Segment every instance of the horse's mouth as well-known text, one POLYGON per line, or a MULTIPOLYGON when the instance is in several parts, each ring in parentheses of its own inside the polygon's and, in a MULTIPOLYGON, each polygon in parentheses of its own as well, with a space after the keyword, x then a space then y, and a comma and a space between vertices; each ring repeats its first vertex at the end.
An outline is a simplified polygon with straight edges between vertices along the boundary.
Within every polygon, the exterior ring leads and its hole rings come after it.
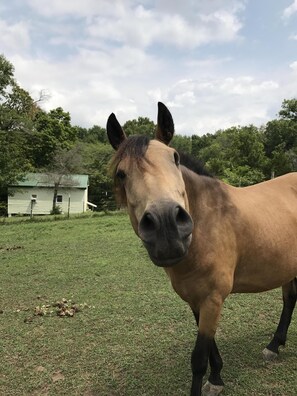
POLYGON ((172 246, 168 246, 166 251, 160 250, 156 256, 155 252, 156 250, 152 248, 145 243, 144 244, 147 250, 151 260, 156 266, 163 267, 171 267, 179 263, 187 256, 189 248, 192 238, 192 233, 186 239, 178 242, 179 248, 172 246), (171 254, 175 252, 175 255, 171 254))
POLYGON ((171 267, 177 264, 184 259, 184 258, 187 254, 187 252, 182 256, 173 258, 163 259, 159 259, 150 255, 150 258, 151 260, 156 266, 161 267, 171 267))

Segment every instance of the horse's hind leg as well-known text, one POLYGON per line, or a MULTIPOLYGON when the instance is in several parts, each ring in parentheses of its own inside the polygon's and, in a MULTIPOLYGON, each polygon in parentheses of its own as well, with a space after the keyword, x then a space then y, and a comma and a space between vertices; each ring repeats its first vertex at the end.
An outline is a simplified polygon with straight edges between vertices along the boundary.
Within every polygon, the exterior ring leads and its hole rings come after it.
POLYGON ((297 296, 297 278, 282 287, 283 295, 283 308, 278 326, 273 338, 266 348, 263 351, 264 358, 267 360, 272 360, 278 356, 279 352, 279 348, 281 345, 284 346, 287 338, 287 332, 290 324, 293 311, 295 307, 297 296))

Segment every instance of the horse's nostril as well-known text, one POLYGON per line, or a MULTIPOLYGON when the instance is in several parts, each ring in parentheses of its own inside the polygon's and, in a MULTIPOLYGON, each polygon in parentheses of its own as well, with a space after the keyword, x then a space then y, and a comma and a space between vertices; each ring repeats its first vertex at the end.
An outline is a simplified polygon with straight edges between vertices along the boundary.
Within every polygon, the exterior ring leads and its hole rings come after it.
POLYGON ((185 223, 189 221, 189 216, 187 212, 180 206, 177 206, 175 210, 176 217, 176 221, 177 225, 180 225, 185 223))
POLYGON ((151 213, 148 212, 144 214, 141 220, 140 225, 141 230, 147 232, 153 232, 156 228, 155 220, 151 213))
POLYGON ((192 233, 193 229, 193 224, 192 220, 190 216, 185 209, 178 205, 178 206, 175 207, 175 213, 174 211, 175 220, 179 234, 181 238, 185 238, 189 236, 192 233))

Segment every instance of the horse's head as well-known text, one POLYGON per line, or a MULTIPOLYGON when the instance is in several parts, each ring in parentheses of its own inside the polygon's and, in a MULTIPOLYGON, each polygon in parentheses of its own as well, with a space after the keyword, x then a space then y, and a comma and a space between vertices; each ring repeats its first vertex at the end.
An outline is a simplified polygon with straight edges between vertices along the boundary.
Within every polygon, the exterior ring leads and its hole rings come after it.
POLYGON ((127 138, 114 114, 110 115, 107 124, 107 132, 110 143, 116 151, 112 164, 117 196, 127 207, 132 225, 136 233, 141 239, 149 254, 151 259, 156 265, 165 267, 173 265, 181 260, 187 253, 192 238, 193 222, 188 212, 189 208, 185 186, 179 164, 179 155, 173 148, 167 147, 174 134, 174 126, 171 114, 164 104, 158 103, 158 122, 155 140, 150 140, 143 136, 135 136, 127 138))

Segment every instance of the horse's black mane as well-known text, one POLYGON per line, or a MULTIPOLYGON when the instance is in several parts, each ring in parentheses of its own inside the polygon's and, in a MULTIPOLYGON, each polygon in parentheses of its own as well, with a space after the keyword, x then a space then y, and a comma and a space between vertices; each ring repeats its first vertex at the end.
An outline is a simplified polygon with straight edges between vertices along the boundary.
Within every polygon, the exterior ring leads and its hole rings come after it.
POLYGON ((179 152, 180 158, 180 164, 191 170, 196 174, 210 177, 214 177, 213 176, 204 166, 202 162, 198 159, 188 154, 181 152, 179 152))
MULTIPOLYGON (((113 159, 112 163, 115 168, 120 161, 124 158, 128 156, 134 158, 139 161, 143 158, 148 147, 150 140, 147 136, 131 136, 122 142, 120 146, 113 159)), ((190 155, 179 151, 180 159, 180 164, 184 166, 199 175, 213 177, 205 168, 202 162, 190 155)))

